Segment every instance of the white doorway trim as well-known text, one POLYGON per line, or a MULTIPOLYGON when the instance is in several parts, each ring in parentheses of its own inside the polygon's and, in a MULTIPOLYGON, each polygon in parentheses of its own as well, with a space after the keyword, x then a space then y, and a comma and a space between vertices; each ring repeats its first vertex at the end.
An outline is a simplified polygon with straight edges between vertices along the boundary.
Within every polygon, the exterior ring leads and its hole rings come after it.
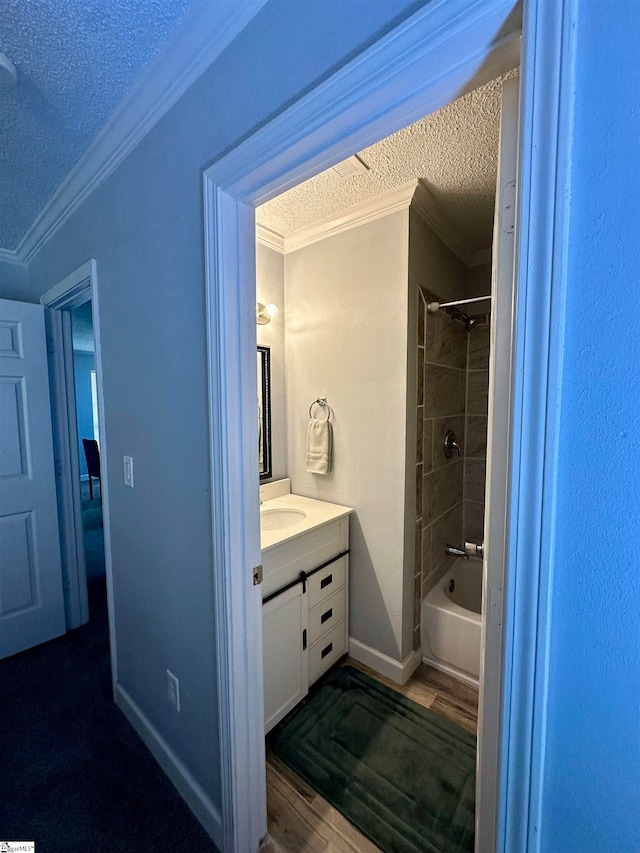
POLYGON ((85 558, 81 517, 80 470, 77 440, 73 353, 64 343, 72 337, 71 317, 69 312, 50 308, 45 305, 45 317, 51 401, 52 426, 63 588, 64 593, 66 630, 75 629, 89 620, 85 558))
POLYGON ((513 375, 513 322, 516 291, 514 284, 516 235, 514 200, 517 187, 519 83, 515 78, 503 82, 497 180, 493 234, 486 473, 481 641, 481 661, 478 725, 478 770, 476 782, 476 848, 481 851, 494 849, 496 826, 492 812, 499 797, 500 753, 496 746, 501 737, 503 682, 503 623, 509 495, 509 465, 511 454, 511 422, 513 375))
MULTIPOLYGON (((92 258, 44 294, 40 300, 45 309, 50 366, 52 415, 57 479, 59 520, 65 589, 65 607, 67 611, 67 628, 79 626, 88 620, 87 583, 83 539, 73 362, 73 349, 70 310, 91 300, 92 304, 95 364, 102 460, 106 459, 103 382, 100 323, 100 309, 96 261, 92 258)), ((101 488, 112 678, 112 686, 116 684, 115 630, 112 603, 113 599, 107 466, 103 463, 101 473, 101 488)))
MULTIPOLYGON (((266 827, 266 796, 262 718, 262 668, 260 590, 251 584, 252 567, 260 562, 258 491, 254 450, 257 445, 255 406, 255 246, 254 207, 496 76, 500 52, 512 49, 512 34, 518 28, 516 0, 434 0, 219 161, 204 173, 205 241, 214 560, 221 733, 223 848, 225 853, 254 851, 266 827)), ((494 823, 495 850, 535 850, 542 776, 531 746, 544 747, 544 694, 546 682, 546 613, 549 577, 543 568, 550 507, 541 500, 555 472, 556 447, 553 420, 559 389, 561 327, 555 320, 562 307, 562 244, 568 206, 565 190, 567 92, 571 89, 572 55, 567 42, 574 0, 527 0, 524 30, 518 212, 520 250, 516 263, 517 284, 511 470, 508 497, 509 548, 506 562, 509 582, 505 599, 505 682, 500 704, 501 741, 492 744, 502 775, 492 794, 485 790, 484 818, 494 823), (528 844, 513 843, 523 836, 528 844)))
POLYGON ((556 474, 559 454, 559 420, 562 374, 570 200, 570 181, 573 128, 572 102, 575 85, 575 52, 577 0, 526 0, 521 75, 518 179, 516 233, 513 377, 505 566, 506 579, 503 624, 502 738, 499 751, 500 785, 504 800, 497 829, 498 850, 539 851, 541 842, 549 656, 548 642, 556 474))

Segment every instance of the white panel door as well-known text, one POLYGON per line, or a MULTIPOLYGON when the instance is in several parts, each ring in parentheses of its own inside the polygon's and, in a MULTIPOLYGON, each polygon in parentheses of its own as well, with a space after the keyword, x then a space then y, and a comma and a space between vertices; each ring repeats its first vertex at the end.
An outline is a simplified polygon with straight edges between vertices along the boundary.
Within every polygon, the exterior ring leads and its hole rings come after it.
POLYGON ((61 570, 44 316, 43 306, 0 299, 0 657, 5 657, 61 635, 66 630, 61 570))
POLYGON ((306 639, 307 623, 307 597, 303 592, 302 583, 282 593, 263 605, 263 661, 265 734, 291 710, 308 693, 308 656, 306 639))

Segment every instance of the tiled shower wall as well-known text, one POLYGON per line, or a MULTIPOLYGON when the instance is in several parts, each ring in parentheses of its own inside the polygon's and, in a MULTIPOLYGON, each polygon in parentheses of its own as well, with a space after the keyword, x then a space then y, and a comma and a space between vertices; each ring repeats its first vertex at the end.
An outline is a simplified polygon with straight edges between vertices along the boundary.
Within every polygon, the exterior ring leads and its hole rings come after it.
POLYGON ((488 396, 489 352, 489 324, 486 320, 473 327, 468 334, 466 413, 464 456, 464 540, 479 543, 483 540, 485 497, 488 396))
POLYGON ((455 560, 444 553, 446 544, 461 545, 463 541, 463 513, 464 459, 457 456, 447 459, 444 453, 444 435, 448 429, 453 429, 461 446, 465 448, 465 410, 467 379, 468 336, 464 325, 451 319, 442 310, 433 315, 426 311, 427 304, 439 297, 418 287, 417 393, 416 536, 415 550, 416 554, 414 585, 414 649, 420 646, 421 599, 438 581, 455 560))

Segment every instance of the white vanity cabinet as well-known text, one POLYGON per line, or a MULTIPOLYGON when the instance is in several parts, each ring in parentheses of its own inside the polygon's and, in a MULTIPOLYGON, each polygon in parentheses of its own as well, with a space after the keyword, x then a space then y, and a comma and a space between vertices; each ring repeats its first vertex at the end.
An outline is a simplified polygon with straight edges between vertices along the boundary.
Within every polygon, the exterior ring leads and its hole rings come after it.
POLYGON ((343 515, 289 537, 263 551, 263 658, 265 734, 274 726, 307 694, 309 686, 348 651, 348 518, 349 508, 335 506, 343 515))

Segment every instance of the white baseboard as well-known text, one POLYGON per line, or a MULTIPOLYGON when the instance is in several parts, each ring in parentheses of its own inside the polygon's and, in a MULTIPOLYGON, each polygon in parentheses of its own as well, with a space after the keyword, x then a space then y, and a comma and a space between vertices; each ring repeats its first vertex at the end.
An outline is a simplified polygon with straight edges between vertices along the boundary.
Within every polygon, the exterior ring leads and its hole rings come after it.
POLYGON ((81 474, 80 476, 80 480, 83 481, 88 481, 89 479, 89 475, 87 474, 81 474))
POLYGON ((120 685, 116 685, 115 701, 177 790, 220 850, 223 846, 222 818, 218 810, 198 783, 126 691, 120 685))
POLYGON ((426 655, 422 655, 422 662, 471 686, 479 688, 479 679, 472 676, 454 667, 440 661, 431 658, 426 655))
POLYGON ((359 662, 367 666, 398 684, 403 685, 411 676, 420 664, 422 659, 422 651, 418 650, 413 652, 400 662, 349 636, 349 655, 359 662))

